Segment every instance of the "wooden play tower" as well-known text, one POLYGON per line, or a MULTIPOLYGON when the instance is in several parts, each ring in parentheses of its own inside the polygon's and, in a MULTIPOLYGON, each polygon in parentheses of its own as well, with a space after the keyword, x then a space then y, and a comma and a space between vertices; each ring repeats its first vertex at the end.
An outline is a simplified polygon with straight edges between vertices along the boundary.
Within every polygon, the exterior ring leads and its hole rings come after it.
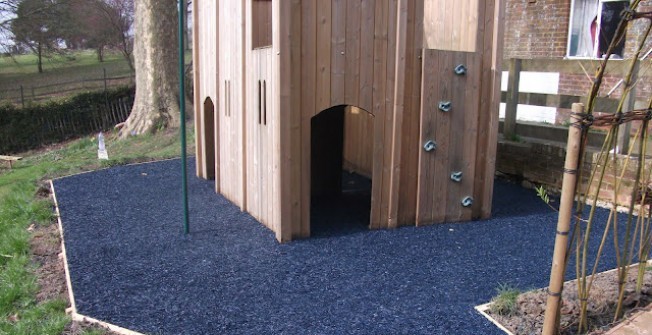
POLYGON ((215 189, 276 233, 277 240, 283 241, 310 236, 311 196, 338 190, 343 168, 372 179, 369 227, 373 229, 487 218, 491 211, 500 91, 503 0, 205 0, 193 2, 193 49, 197 176, 215 180, 215 189))

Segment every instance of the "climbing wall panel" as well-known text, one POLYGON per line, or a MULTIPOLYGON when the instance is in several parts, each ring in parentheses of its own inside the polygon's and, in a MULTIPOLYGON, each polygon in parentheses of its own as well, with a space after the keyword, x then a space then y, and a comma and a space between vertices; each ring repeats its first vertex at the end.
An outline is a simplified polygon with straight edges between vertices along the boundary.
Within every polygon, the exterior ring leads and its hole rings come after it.
POLYGON ((417 224, 463 221, 471 219, 472 215, 477 146, 478 122, 481 113, 479 100, 482 59, 478 53, 456 52, 427 49, 423 51, 423 72, 419 163, 417 209, 417 224))

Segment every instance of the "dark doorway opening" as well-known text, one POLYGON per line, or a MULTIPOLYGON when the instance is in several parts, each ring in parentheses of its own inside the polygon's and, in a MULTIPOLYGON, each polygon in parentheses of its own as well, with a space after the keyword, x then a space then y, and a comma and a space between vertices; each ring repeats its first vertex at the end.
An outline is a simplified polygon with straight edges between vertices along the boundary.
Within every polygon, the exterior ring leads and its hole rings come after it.
MULTIPOLYGON (((355 137, 351 138, 345 138, 345 120, 346 106, 336 106, 323 111, 311 119, 311 209, 311 237, 343 235, 367 230, 370 220, 372 183, 370 178, 354 172, 344 171, 343 166, 345 141, 355 141, 355 137)), ((363 136, 372 136, 368 134, 359 134, 363 136)))
POLYGON ((205 153, 204 160, 206 174, 206 178, 212 180, 216 178, 216 160, 215 149, 216 145, 215 126, 215 110, 213 102, 210 98, 206 98, 203 105, 204 128, 202 133, 204 136, 205 153))

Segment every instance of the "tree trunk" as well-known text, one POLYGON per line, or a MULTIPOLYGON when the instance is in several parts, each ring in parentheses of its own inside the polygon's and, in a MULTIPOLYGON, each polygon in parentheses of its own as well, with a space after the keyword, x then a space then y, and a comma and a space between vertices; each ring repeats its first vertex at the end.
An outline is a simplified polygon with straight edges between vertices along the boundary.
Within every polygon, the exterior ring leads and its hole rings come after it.
POLYGON ((38 73, 43 73, 42 62, 43 51, 42 49, 42 45, 39 41, 37 48, 37 61, 38 73))
POLYGON ((177 27, 178 17, 176 0, 135 0, 135 34, 133 55, 134 59, 136 82, 136 92, 134 104, 132 111, 121 132, 121 137, 146 133, 152 133, 164 128, 179 126, 180 118, 178 95, 178 44, 177 27))

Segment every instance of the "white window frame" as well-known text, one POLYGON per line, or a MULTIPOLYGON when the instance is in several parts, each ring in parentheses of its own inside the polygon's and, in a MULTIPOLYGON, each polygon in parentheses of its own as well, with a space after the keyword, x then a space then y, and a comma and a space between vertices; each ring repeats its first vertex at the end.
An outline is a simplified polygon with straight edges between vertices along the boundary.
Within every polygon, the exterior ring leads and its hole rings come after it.
MULTIPOLYGON (((570 13, 568 30, 567 35, 567 40, 566 53, 565 58, 570 59, 601 59, 604 57, 592 56, 574 56, 570 54, 572 40, 573 21, 575 17, 575 4, 577 0, 571 0, 570 6, 570 13)), ((591 55, 595 55, 597 53, 599 46, 599 40, 601 32, 601 22, 603 9, 603 4, 607 2, 621 2, 626 1, 631 2, 631 0, 598 0, 599 8, 597 16, 597 23, 595 40, 593 42, 594 48, 591 55)))

